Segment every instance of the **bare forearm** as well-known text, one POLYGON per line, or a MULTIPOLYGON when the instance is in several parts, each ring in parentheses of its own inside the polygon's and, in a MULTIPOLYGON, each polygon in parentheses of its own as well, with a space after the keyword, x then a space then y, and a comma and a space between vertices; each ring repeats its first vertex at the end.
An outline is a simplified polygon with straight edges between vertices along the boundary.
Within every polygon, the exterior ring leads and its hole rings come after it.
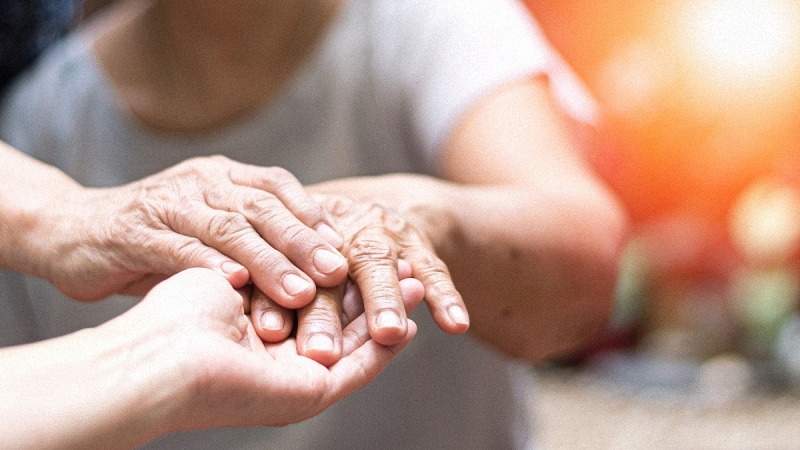
POLYGON ((616 272, 616 259, 624 232, 624 220, 615 203, 589 179, 580 185, 560 182, 549 187, 544 184, 533 186, 464 186, 423 176, 402 174, 377 177, 340 180, 312 187, 316 191, 370 200, 398 210, 430 238, 439 255, 447 264, 452 276, 470 311, 471 329, 478 337, 511 356, 534 361, 574 348, 599 328, 607 318, 616 272))
POLYGON ((535 361, 574 349, 598 330, 605 322, 609 312, 616 275, 616 262, 624 231, 624 219, 612 203, 601 196, 587 197, 584 191, 569 193, 569 187, 562 186, 559 191, 532 191, 516 188, 454 188, 452 206, 455 226, 442 247, 442 254, 470 311, 473 334, 512 357, 535 361))
POLYGON ((147 359, 144 349, 153 345, 144 345, 135 351, 121 342, 126 336, 113 336, 91 328, 59 338, 28 345, 0 350, 0 417, 3 423, 3 431, 0 435, 0 447, 55 448, 131 448, 153 438, 160 432, 156 407, 162 396, 157 371, 147 359))
POLYGON ((79 184, 59 170, 29 157, 0 142, 0 178, 3 182, 0 186, 0 268, 40 275, 37 260, 33 254, 42 243, 32 237, 42 225, 40 212, 45 204, 54 203, 54 198, 82 188, 79 184))

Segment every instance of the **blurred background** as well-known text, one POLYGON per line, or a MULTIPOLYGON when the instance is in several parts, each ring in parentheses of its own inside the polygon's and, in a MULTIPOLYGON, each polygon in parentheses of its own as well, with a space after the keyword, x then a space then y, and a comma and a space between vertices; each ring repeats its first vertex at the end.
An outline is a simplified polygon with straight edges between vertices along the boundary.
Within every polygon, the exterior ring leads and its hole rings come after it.
MULTIPOLYGON (((664 414, 675 433, 676 415, 650 409, 654 403, 697 423, 696 411, 703 411, 705 424, 714 423, 713 414, 732 427, 717 429, 719 439, 748 427, 734 415, 744 412, 754 429, 782 438, 778 424, 786 422, 794 433, 800 408, 795 398, 800 391, 800 318, 798 314, 800 237, 800 4, 795 0, 525 0, 553 45, 573 68, 601 105, 602 121, 586 143, 589 160, 626 206, 634 225, 634 237, 625 252, 613 319, 606 333, 561 367, 560 378, 544 371, 542 417, 558 422, 558 412, 592 404, 629 413, 628 421, 664 414), (620 395, 605 398, 597 391, 587 390, 587 378, 620 395), (583 377, 580 383, 569 385, 577 374, 583 377), (626 397, 638 403, 620 404, 626 397)), ((726 441, 666 441, 715 447, 726 441)), ((582 423, 573 416, 562 423, 573 431, 582 423)), ((800 445, 800 437, 787 442, 759 441, 763 443, 800 445)), ((597 416, 584 425, 598 427, 597 416)))

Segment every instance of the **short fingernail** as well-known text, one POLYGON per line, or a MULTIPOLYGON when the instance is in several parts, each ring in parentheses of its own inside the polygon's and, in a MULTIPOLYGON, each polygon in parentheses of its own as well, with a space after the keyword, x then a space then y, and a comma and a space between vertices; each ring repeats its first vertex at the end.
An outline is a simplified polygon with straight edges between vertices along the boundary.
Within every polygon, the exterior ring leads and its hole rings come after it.
POLYGON ((341 268, 346 262, 345 258, 340 254, 324 249, 319 249, 314 253, 313 262, 316 268, 322 273, 329 274, 341 268))
POLYGON ((283 329, 284 325, 284 319, 282 315, 278 312, 273 310, 268 310, 263 313, 260 321, 262 328, 268 330, 279 331, 283 329))
POLYGON ((468 316, 465 310, 459 306, 454 305, 449 307, 447 311, 452 321, 457 324, 467 325, 469 322, 468 316))
POLYGON ((379 328, 401 328, 402 326, 401 320, 398 314, 391 310, 386 310, 379 313, 377 317, 376 323, 379 328))
POLYGON ((245 269, 244 266, 232 261, 226 261, 221 264, 220 268, 224 273, 229 274, 233 274, 242 270, 245 269))
POLYGON ((325 334, 320 333, 316 333, 311 335, 306 342, 308 349, 312 349, 318 351, 334 351, 334 343, 331 337, 325 334))
POLYGON ((310 288, 311 286, 310 282, 299 276, 295 274, 287 274, 282 281, 282 285, 285 291, 290 295, 296 295, 310 288))
POLYGON ((343 239, 341 235, 328 225, 323 222, 316 227, 316 231, 330 244, 337 248, 341 247, 343 243, 343 239))

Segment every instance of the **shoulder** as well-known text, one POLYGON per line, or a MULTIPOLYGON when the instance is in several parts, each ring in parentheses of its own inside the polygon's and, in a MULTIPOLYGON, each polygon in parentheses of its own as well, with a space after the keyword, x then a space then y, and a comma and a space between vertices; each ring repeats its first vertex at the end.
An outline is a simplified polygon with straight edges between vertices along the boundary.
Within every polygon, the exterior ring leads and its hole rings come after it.
POLYGON ((455 124, 471 106, 483 96, 506 83, 548 71, 555 57, 550 47, 531 16, 518 0, 367 0, 360 3, 356 0, 356 5, 364 11, 373 30, 368 37, 376 63, 373 69, 379 72, 381 82, 392 86, 404 109, 401 113, 408 119, 413 136, 423 151, 429 164, 434 165, 443 144, 455 124))
POLYGON ((369 11, 370 17, 385 32, 403 38, 404 45, 417 47, 433 44, 446 44, 450 39, 483 40, 495 40, 501 37, 505 40, 517 40, 533 49, 541 47, 544 42, 537 26, 530 15, 518 0, 393 0, 391 1, 362 1, 360 7, 369 11))

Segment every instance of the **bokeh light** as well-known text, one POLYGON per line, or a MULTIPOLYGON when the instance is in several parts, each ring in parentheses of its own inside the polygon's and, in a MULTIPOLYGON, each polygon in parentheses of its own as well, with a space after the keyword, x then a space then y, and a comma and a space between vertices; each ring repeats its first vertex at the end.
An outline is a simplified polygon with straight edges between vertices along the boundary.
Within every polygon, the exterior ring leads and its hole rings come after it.
POLYGON ((709 401, 739 397, 762 372, 749 370, 751 361, 776 363, 770 369, 800 382, 800 364, 790 355, 800 334, 800 138, 800 0, 525 0, 554 46, 575 70, 598 101, 603 119, 586 149, 588 161, 623 202, 634 224, 634 238, 624 260, 613 332, 607 343, 623 332, 637 340, 636 351, 663 359, 708 363, 698 380, 709 401))
POLYGON ((686 31, 683 35, 690 54, 700 73, 713 77, 708 82, 723 83, 727 80, 763 84, 776 78, 785 77, 787 72, 794 64, 797 56, 798 28, 800 21, 797 2, 789 0, 730 0, 700 1, 694 0, 683 5, 686 31))
POLYGON ((790 262, 800 249, 800 193, 791 187, 773 180, 764 180, 754 184, 744 192, 732 210, 730 227, 733 240, 739 250, 750 264, 763 265, 785 264, 790 262))
POLYGON ((676 40, 686 61, 686 83, 690 102, 688 106, 698 115, 710 117, 723 116, 743 126, 767 127, 773 121, 784 123, 792 114, 796 97, 797 81, 800 76, 800 4, 792 0, 718 0, 694 1, 686 0, 677 10, 677 17, 674 29, 676 40))

